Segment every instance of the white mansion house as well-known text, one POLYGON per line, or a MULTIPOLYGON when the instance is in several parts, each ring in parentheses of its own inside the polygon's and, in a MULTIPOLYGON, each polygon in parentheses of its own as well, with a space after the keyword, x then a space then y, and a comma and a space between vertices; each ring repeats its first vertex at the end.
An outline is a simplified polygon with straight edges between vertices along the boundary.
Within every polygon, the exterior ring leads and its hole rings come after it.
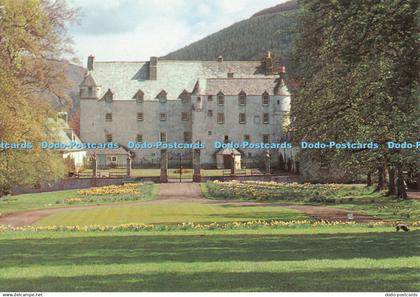
MULTIPOLYGON (((267 52, 262 61, 225 61, 220 57, 214 61, 179 61, 163 60, 153 57, 148 62, 96 62, 93 56, 88 57, 87 72, 85 78, 80 86, 81 124, 81 138, 83 142, 98 143, 110 142, 117 143, 126 148, 129 141, 140 143, 160 141, 170 143, 193 143, 198 141, 205 145, 201 152, 201 163, 203 167, 219 167, 227 166, 227 162, 220 164, 216 157, 221 154, 240 154, 242 166, 252 167, 264 164, 266 149, 222 149, 213 147, 216 141, 225 142, 278 143, 283 141, 283 128, 288 119, 290 107, 290 95, 283 80, 284 68, 275 66, 271 54, 267 52)), ((146 167, 156 166, 159 162, 160 149, 132 149, 134 165, 146 167)), ((180 152, 185 162, 191 162, 191 149, 169 150, 170 164, 177 162, 180 152)), ((272 162, 275 167, 279 150, 271 150, 272 162)), ((115 159, 109 151, 109 158, 115 159)))

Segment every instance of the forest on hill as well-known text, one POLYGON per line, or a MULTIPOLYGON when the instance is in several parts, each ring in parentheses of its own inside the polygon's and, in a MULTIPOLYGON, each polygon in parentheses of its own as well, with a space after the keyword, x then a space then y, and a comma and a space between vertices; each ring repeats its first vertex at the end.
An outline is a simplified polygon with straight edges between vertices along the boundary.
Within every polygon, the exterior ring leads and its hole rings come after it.
POLYGON ((250 18, 236 23, 231 26, 221 30, 187 46, 162 57, 163 59, 178 60, 213 60, 222 55, 225 60, 260 60, 261 54, 269 50, 283 57, 286 64, 287 59, 291 52, 291 45, 293 40, 297 14, 297 1, 288 1, 288 2, 269 8, 263 10, 255 14, 250 18))

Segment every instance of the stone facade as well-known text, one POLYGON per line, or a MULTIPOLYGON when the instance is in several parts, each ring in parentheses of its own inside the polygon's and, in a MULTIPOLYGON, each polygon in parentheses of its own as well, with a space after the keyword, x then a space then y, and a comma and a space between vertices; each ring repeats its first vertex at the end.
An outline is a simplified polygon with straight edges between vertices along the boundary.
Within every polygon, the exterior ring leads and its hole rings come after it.
MULTIPOLYGON (((88 73, 80 86, 81 110, 81 138, 83 142, 114 142, 126 147, 129 141, 140 143, 161 141, 183 143, 191 143, 200 142, 206 146, 200 153, 201 165, 209 168, 216 167, 216 154, 220 150, 214 147, 214 142, 281 142, 283 138, 282 127, 287 120, 290 107, 290 95, 280 73, 275 74, 267 61, 272 57, 268 54, 263 62, 253 61, 224 61, 220 58, 216 61, 160 61, 154 56, 149 62, 95 62, 92 56, 88 58, 88 73)), ((134 154, 133 166, 159 168, 160 148, 131 150, 134 154)), ((264 167, 265 149, 242 149, 242 166, 251 167, 264 167)), ((184 166, 192 165, 192 150, 181 150, 169 149, 168 154, 169 166, 178 165, 179 153, 183 154, 184 166)), ((272 150, 272 164, 277 164, 279 150, 272 150)))

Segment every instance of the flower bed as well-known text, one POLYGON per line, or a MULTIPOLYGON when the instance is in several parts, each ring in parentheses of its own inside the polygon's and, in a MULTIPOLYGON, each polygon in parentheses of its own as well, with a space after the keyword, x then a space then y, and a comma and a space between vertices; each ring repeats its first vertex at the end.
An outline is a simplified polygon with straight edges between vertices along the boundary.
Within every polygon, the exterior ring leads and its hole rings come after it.
POLYGON ((300 201, 319 202, 334 203, 335 194, 339 191, 345 189, 345 186, 332 184, 309 184, 287 183, 247 181, 243 182, 238 182, 234 181, 228 182, 222 182, 217 181, 213 182, 208 182, 207 185, 208 192, 212 198, 235 199, 266 200, 287 200, 300 201))
POLYGON ((81 190, 77 192, 78 197, 65 198, 67 199, 55 202, 58 203, 73 204, 89 202, 94 202, 107 201, 111 202, 116 201, 135 200, 139 200, 145 197, 150 194, 152 185, 143 183, 128 183, 130 184, 118 185, 112 185, 81 190))
MULTIPOLYGON (((378 227, 392 227, 396 225, 396 222, 376 222, 365 224, 353 222, 331 221, 312 221, 308 220, 292 221, 280 221, 276 220, 266 221, 259 221, 219 223, 209 223, 205 224, 195 223, 186 223, 162 225, 163 224, 152 224, 134 223, 111 226, 105 225, 61 226, 30 226, 16 227, 0 225, 0 232, 15 231, 27 231, 31 232, 52 231, 72 231, 79 232, 102 231, 163 231, 186 230, 223 230, 244 229, 267 228, 275 229, 276 228, 304 228, 338 226, 362 226, 371 228, 378 227)), ((420 221, 416 221, 411 224, 411 227, 420 227, 420 221)))

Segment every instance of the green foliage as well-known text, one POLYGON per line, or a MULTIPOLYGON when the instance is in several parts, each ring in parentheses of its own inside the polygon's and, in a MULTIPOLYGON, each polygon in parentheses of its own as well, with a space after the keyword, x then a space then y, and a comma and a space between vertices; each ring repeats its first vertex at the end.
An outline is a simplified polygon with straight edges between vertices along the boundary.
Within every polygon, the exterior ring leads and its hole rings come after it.
MULTIPOLYGON (((310 141, 363 142, 375 141, 385 147, 387 141, 416 142, 420 117, 419 98, 416 94, 416 64, 418 57, 418 43, 416 39, 416 18, 417 0, 362 2, 364 1, 302 1, 302 10, 299 19, 299 33, 296 39, 291 70, 293 77, 302 84, 293 101, 291 114, 295 120, 293 124, 296 141, 303 139, 310 141)), ((383 148, 376 150, 359 150, 332 152, 323 152, 323 156, 337 156, 343 160, 343 166, 359 168, 366 172, 387 167, 396 168, 401 187, 402 171, 412 166, 418 156, 415 150, 390 150, 383 148)))
MULTIPOLYGON (((55 137, 46 126, 47 118, 52 116, 51 110, 41 99, 43 93, 49 92, 61 97, 63 89, 66 84, 63 70, 58 63, 52 61, 59 58, 66 48, 65 33, 66 23, 73 18, 74 11, 67 9, 63 1, 22 1, 2 0, 0 4, 0 131, 0 141, 10 143, 30 142, 35 146, 41 141, 54 141, 55 137)), ((9 192, 12 186, 34 185, 42 181, 51 181, 62 177, 66 170, 61 155, 36 148, 29 150, 23 150, 0 149, 0 196, 9 192)))

